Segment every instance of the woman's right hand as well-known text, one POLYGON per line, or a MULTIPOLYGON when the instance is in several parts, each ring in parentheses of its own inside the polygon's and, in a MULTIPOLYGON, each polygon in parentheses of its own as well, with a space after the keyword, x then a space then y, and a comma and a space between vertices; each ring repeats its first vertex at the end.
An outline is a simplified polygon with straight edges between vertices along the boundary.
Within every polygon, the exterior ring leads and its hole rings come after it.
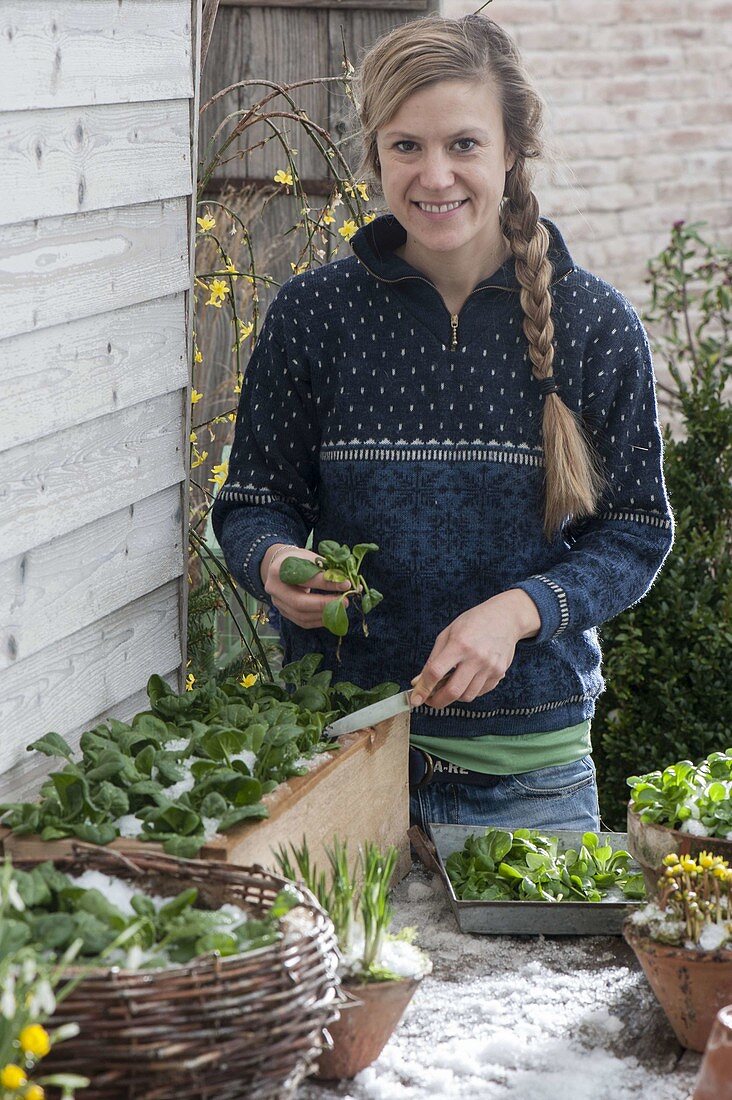
MULTIPOLYGON (((321 594, 323 592, 344 592, 351 586, 348 581, 338 583, 325 580, 321 571, 310 579, 307 584, 293 585, 283 582, 280 578, 280 567, 283 561, 290 556, 316 562, 323 560, 313 551, 293 546, 283 550, 278 555, 277 551, 283 544, 277 544, 268 549, 264 557, 261 570, 265 589, 280 614, 303 629, 323 628, 323 609, 334 597, 321 594), (274 564, 269 564, 274 557, 274 564)), ((347 598, 344 606, 348 606, 347 598)))

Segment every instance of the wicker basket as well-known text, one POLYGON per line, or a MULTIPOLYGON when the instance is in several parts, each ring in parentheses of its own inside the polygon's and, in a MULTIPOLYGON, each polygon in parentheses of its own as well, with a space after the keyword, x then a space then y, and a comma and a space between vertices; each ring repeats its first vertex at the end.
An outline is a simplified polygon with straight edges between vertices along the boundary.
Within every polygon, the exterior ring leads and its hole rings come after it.
MULTIPOLYGON (((300 887, 306 899, 303 922, 274 944, 234 957, 205 956, 191 963, 158 970, 91 969, 58 1009, 49 1026, 75 1021, 80 1027, 79 1035, 56 1046, 43 1062, 43 1072, 73 1072, 89 1076, 92 1085, 83 1091, 84 1100, 209 1100, 279 1100, 293 1095, 302 1079, 313 1070, 323 1046, 322 1029, 336 1018, 343 998, 336 973, 338 958, 332 923, 309 892, 300 887)), ((169 897, 192 885, 198 888, 198 902, 212 908, 227 902, 243 905, 256 918, 266 912, 286 880, 262 870, 200 860, 182 860, 158 853, 127 856, 106 848, 77 843, 69 856, 53 860, 59 870, 72 874, 94 869, 133 882, 140 891, 169 897)), ((27 871, 42 860, 20 858, 14 864, 27 871)))

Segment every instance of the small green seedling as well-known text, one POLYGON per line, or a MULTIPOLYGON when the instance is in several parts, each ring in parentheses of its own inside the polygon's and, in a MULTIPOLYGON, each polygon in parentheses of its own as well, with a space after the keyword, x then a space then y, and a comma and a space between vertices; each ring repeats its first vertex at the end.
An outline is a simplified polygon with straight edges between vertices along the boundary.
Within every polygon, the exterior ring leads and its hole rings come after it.
POLYGON ((364 618, 383 598, 382 594, 369 586, 361 572, 361 564, 366 553, 380 549, 375 543, 359 544, 351 548, 331 540, 324 540, 318 543, 318 557, 315 561, 293 556, 285 557, 280 568, 280 580, 291 585, 304 585, 322 571, 325 580, 335 583, 349 582, 349 588, 336 598, 327 603, 323 612, 323 626, 339 638, 336 656, 339 661, 341 640, 348 632, 349 624, 345 603, 350 596, 356 601, 360 609, 364 636, 368 637, 368 627, 364 618))

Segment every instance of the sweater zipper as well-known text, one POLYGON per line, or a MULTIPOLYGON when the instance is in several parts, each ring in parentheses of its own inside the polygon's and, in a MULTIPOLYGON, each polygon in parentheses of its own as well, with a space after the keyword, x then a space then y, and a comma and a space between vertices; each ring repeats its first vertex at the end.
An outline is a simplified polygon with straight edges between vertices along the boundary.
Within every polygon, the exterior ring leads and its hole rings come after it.
MULTIPOLYGON (((377 280, 392 284, 413 279, 424 282, 433 288, 439 294, 436 287, 431 281, 419 276, 403 276, 396 279, 388 279, 373 272, 361 258, 357 257, 362 266, 377 280)), ((459 314, 450 314, 451 335, 450 350, 455 352, 458 347, 458 334, 459 314)), ((495 284, 487 284, 471 292, 470 297, 483 290, 490 289, 514 292, 515 288, 507 287, 495 284)), ((565 275, 554 281, 559 283, 576 269, 572 268, 565 275)))

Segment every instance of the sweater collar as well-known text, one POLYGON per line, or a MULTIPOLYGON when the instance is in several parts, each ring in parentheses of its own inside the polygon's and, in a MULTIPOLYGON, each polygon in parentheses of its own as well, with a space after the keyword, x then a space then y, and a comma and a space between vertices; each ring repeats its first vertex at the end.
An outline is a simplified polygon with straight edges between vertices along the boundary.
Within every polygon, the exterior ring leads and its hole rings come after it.
MULTIPOLYGON (((350 244, 358 260, 377 278, 388 282, 411 278, 418 278, 433 285, 427 277, 396 254, 394 250, 406 241, 406 231, 393 214, 384 214, 359 229, 351 239, 350 244)), ((554 269, 552 284, 567 275, 575 266, 558 227, 548 219, 540 218, 550 234, 551 241, 548 255, 554 269)), ((515 260, 512 255, 501 267, 488 278, 479 281, 474 289, 493 287, 519 291, 520 287, 515 270, 515 260)))

